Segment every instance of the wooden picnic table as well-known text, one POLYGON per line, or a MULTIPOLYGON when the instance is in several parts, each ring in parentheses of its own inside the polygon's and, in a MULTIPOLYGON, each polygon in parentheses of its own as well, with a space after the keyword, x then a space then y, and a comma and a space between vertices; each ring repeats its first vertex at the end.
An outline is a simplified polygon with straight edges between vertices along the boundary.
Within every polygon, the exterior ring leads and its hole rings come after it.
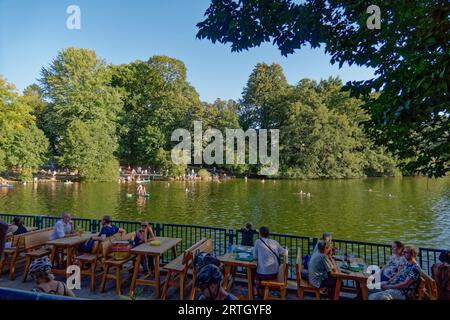
POLYGON ((131 284, 130 289, 130 296, 134 295, 135 291, 136 285, 142 285, 155 286, 156 290, 156 297, 159 298, 160 296, 160 256, 169 250, 172 250, 174 258, 176 257, 176 245, 182 241, 182 238, 156 237, 156 241, 157 240, 161 241, 161 245, 156 246, 152 245, 148 242, 140 245, 132 249, 131 253, 137 256, 135 262, 131 284), (155 273, 154 280, 148 279, 151 275, 149 274, 145 275, 141 278, 138 278, 139 269, 141 261, 143 256, 149 257, 154 257, 154 268, 155 273))
MULTIPOLYGON (((229 291, 235 279, 229 281, 232 273, 232 269, 238 267, 247 268, 248 293, 248 299, 253 301, 253 292, 252 273, 252 269, 255 269, 257 267, 257 263, 255 260, 251 261, 247 261, 241 260, 236 259, 236 253, 235 252, 229 253, 223 255, 216 258, 224 265, 224 270, 225 272, 222 286, 225 290, 229 291)), ((253 247, 243 246, 238 246, 242 250, 253 250, 253 247)))
MULTIPOLYGON (((50 260, 53 265, 58 250, 64 251, 65 249, 67 256, 67 266, 73 265, 73 254, 74 248, 78 247, 81 244, 88 240, 96 234, 90 233, 84 233, 80 236, 77 232, 72 236, 47 241, 46 244, 52 246, 52 252, 51 250, 50 260)), ((66 269, 53 268, 52 272, 59 274, 66 275, 66 269)))
POLYGON ((367 266, 363 259, 358 258, 354 258, 350 261, 360 264, 364 265, 364 268, 360 271, 352 271, 345 269, 347 273, 342 272, 343 268, 342 267, 346 262, 338 260, 338 261, 335 260, 337 268, 337 272, 332 272, 331 275, 336 278, 336 285, 335 289, 334 300, 339 300, 343 280, 352 280, 356 282, 359 286, 361 290, 361 296, 363 300, 368 300, 368 293, 367 280, 369 276, 365 271, 367 268, 367 266))

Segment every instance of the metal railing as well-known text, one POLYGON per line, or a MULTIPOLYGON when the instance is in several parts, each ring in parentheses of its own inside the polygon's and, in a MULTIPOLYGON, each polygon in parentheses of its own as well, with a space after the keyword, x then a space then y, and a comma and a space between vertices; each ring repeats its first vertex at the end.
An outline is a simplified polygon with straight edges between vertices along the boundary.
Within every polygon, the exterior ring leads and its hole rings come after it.
MULTIPOLYGON (((227 250, 228 244, 240 244, 242 239, 242 229, 238 230, 205 226, 174 224, 151 223, 152 228, 157 236, 182 238, 182 242, 178 245, 178 254, 190 247, 196 242, 203 238, 209 238, 214 242, 214 255, 223 255, 227 250)), ((345 240, 337 240, 333 239, 333 246, 341 253, 345 252, 361 258, 369 264, 381 266, 387 263, 392 253, 390 245, 374 243, 345 240)), ((289 279, 295 279, 295 264, 298 250, 301 250, 301 255, 303 256, 311 254, 318 240, 317 238, 287 234, 271 233, 271 238, 277 241, 289 251, 289 279)), ((24 224, 30 227, 45 228, 52 227, 60 217, 18 214, 0 214, 0 219, 10 223, 14 217, 20 217, 24 220, 24 224)), ((431 274, 431 266, 438 261, 439 254, 444 250, 440 249, 424 248, 419 248, 419 255, 417 259, 418 263, 426 273, 431 274)), ((86 231, 97 232, 100 230, 100 219, 72 218, 76 228, 82 228, 86 231)), ((140 222, 134 221, 118 220, 114 220, 113 223, 129 232, 131 232, 139 230, 140 222)), ((164 264, 174 258, 172 252, 168 252, 162 256, 161 260, 164 264)), ((254 234, 254 241, 257 237, 257 233, 254 234)))

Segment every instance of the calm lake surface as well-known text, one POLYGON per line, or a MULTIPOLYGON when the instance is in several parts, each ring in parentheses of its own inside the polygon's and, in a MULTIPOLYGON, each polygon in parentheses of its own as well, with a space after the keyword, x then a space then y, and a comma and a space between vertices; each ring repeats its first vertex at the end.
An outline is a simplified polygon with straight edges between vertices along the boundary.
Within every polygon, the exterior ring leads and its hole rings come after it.
POLYGON ((397 239, 425 247, 450 248, 450 178, 430 179, 419 177, 409 178, 373 178, 349 180, 324 180, 302 181, 272 180, 231 180, 219 182, 153 182, 146 184, 151 199, 144 200, 126 196, 136 190, 136 184, 100 183, 76 183, 68 186, 60 182, 44 182, 35 184, 19 185, 12 189, 0 188, 0 213, 10 213, 56 215, 63 211, 70 211, 77 217, 98 218, 107 213, 116 219, 131 220, 147 219, 156 222, 191 224, 233 228, 241 227, 243 223, 250 221, 256 226, 267 225, 275 232, 319 237, 323 231, 332 231, 334 238, 385 243, 397 239), (312 193, 310 197, 295 195, 301 190, 312 193))

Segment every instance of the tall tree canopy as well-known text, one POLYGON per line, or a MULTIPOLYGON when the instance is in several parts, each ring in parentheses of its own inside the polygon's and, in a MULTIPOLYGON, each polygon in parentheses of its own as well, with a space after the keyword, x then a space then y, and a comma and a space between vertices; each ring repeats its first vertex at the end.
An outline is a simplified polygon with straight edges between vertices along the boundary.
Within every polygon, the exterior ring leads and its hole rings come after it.
POLYGON ((43 133, 36 125, 36 120, 32 113, 33 111, 26 98, 19 96, 14 86, 6 82, 4 78, 0 76, 0 171, 14 167, 18 168, 22 178, 27 179, 31 178, 32 171, 45 163, 48 155, 48 141, 43 133))
POLYGON ((129 64, 112 67, 113 78, 111 83, 122 92, 124 107, 120 119, 119 137, 120 141, 120 159, 130 164, 159 164, 157 157, 159 148, 168 151, 171 145, 170 139, 172 131, 178 128, 190 128, 192 117, 197 117, 202 108, 198 94, 195 90, 186 80, 186 67, 182 61, 164 56, 153 56, 147 62, 135 61, 129 64))
POLYGON ((70 48, 61 51, 49 67, 42 69, 40 82, 45 96, 48 100, 49 104, 46 110, 51 121, 47 121, 48 129, 52 142, 56 150, 57 160, 61 166, 78 169, 82 177, 87 179, 96 178, 103 175, 108 180, 118 175, 118 165, 112 177, 111 172, 111 164, 114 160, 117 147, 116 135, 117 125, 117 118, 122 106, 121 96, 118 90, 110 85, 111 81, 111 73, 105 62, 97 57, 94 51, 86 49, 70 48), (87 148, 82 153, 70 154, 76 145, 83 146, 87 148), (92 160, 92 163, 80 162, 81 157, 92 160), (95 177, 91 175, 93 166, 96 166, 95 177), (101 134, 92 132, 101 127, 101 134), (89 139, 96 139, 96 143, 91 143, 89 139), (85 121, 85 126, 80 124, 85 121))
POLYGON ((365 81, 354 81, 347 84, 353 94, 362 96, 370 116, 366 123, 366 129, 381 144, 385 145, 403 159, 408 159, 406 168, 432 176, 443 176, 450 168, 449 135, 450 39, 449 0, 400 1, 381 1, 307 0, 300 2, 292 0, 213 0, 205 13, 206 19, 196 25, 200 28, 196 37, 209 39, 214 42, 231 43, 233 52, 257 46, 264 42, 272 41, 285 56, 308 44, 313 48, 323 47, 330 56, 332 63, 366 66, 375 69, 375 78, 365 81), (370 15, 367 10, 370 5, 378 5, 381 9, 381 29, 367 29, 366 22, 370 15))

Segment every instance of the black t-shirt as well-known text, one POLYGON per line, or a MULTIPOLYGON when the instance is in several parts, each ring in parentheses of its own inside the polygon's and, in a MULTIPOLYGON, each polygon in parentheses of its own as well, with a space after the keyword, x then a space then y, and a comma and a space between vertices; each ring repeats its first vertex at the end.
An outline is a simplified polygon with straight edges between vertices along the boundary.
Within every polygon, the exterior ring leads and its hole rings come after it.
POLYGON ((27 233, 28 231, 23 225, 19 225, 21 226, 18 226, 17 230, 13 233, 13 235, 17 235, 27 233))
POLYGON ((255 230, 252 229, 248 230, 246 228, 242 228, 242 236, 241 245, 250 246, 254 246, 254 238, 255 230))

